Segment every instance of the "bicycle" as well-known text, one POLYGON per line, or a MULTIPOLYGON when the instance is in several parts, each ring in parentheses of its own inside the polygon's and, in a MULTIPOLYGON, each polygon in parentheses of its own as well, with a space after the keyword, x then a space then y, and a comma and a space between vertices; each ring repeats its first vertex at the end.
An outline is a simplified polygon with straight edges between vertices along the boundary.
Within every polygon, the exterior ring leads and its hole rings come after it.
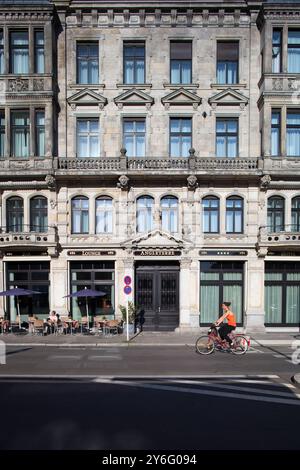
POLYGON ((224 340, 222 340, 218 334, 217 328, 215 324, 212 324, 208 331, 207 335, 205 335, 198 337, 195 344, 196 350, 199 354, 206 355, 213 353, 216 349, 222 351, 231 352, 237 355, 242 355, 246 353, 250 345, 250 341, 244 335, 240 334, 229 333, 228 337, 229 336, 232 340, 232 347, 224 340))

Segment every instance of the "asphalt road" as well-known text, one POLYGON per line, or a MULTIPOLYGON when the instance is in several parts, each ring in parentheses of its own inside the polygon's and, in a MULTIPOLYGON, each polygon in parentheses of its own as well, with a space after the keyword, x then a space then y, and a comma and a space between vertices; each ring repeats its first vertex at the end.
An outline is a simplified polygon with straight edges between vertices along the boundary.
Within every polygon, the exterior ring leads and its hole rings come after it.
POLYGON ((7 351, 7 365, 0 365, 0 390, 1 416, 0 449, 94 449, 191 450, 214 449, 220 449, 300 449, 299 423, 300 419, 300 389, 293 386, 290 381, 291 376, 299 372, 299 367, 291 363, 292 350, 287 347, 258 348, 241 357, 219 352, 209 357, 198 356, 191 347, 128 347, 101 348, 9 347, 7 351))

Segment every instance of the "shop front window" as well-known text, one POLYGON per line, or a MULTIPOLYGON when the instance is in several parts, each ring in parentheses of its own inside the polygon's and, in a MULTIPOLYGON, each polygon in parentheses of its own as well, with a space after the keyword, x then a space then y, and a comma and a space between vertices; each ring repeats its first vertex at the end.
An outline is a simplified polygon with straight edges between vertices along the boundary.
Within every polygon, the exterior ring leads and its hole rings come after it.
POLYGON ((300 321, 300 263, 286 262, 267 262, 265 268, 265 324, 268 326, 274 326, 278 325, 293 326, 299 325, 300 321))
POLYGON ((14 321, 16 318, 18 310, 18 302, 22 321, 28 322, 28 316, 36 316, 40 319, 48 318, 49 312, 49 289, 50 283, 49 279, 50 271, 50 266, 49 262, 7 262, 7 289, 15 288, 15 287, 37 291, 39 294, 28 296, 21 296, 17 298, 13 296, 7 298, 7 309, 10 319, 14 321))
POLYGON ((71 281, 71 293, 74 293, 85 288, 103 292, 106 295, 86 298, 85 297, 77 298, 74 297, 70 299, 72 315, 74 319, 81 319, 82 316, 86 316, 87 306, 90 317, 101 315, 103 319, 113 319, 115 312, 115 281, 114 262, 108 261, 101 262, 99 261, 92 261, 90 262, 72 262, 70 266, 71 271, 70 275, 71 281))
POLYGON ((217 316, 222 314, 221 304, 225 301, 231 302, 232 311, 235 313, 238 324, 242 324, 243 300, 243 269, 244 263, 240 262, 208 262, 200 262, 200 325, 211 324, 216 320, 217 316))

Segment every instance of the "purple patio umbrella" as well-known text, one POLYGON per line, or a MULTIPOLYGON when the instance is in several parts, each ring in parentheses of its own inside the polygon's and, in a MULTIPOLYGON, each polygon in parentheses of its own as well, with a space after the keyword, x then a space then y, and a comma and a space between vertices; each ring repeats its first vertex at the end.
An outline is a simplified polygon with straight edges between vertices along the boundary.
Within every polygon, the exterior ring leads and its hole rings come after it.
POLYGON ((106 293, 102 291, 92 290, 94 289, 88 289, 86 286, 85 288, 74 293, 64 296, 65 297, 85 297, 86 301, 86 309, 87 323, 89 326, 88 302, 88 297, 106 296, 106 293))
POLYGON ((4 297, 12 296, 16 296, 17 300, 17 312, 19 319, 19 327, 21 330, 21 322, 20 311, 19 300, 19 296, 29 296, 37 294, 41 294, 41 292, 15 287, 16 288, 9 289, 5 291, 0 292, 0 296, 6 296, 4 297))

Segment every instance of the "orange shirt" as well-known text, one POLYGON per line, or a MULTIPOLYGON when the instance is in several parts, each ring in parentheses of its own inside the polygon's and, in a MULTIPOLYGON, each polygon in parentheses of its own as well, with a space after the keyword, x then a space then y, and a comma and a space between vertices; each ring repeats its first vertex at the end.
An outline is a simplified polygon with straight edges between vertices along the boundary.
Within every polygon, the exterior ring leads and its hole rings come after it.
POLYGON ((227 322, 229 326, 233 326, 236 327, 236 320, 235 316, 231 311, 230 314, 229 312, 227 316, 226 319, 227 317, 227 322))

